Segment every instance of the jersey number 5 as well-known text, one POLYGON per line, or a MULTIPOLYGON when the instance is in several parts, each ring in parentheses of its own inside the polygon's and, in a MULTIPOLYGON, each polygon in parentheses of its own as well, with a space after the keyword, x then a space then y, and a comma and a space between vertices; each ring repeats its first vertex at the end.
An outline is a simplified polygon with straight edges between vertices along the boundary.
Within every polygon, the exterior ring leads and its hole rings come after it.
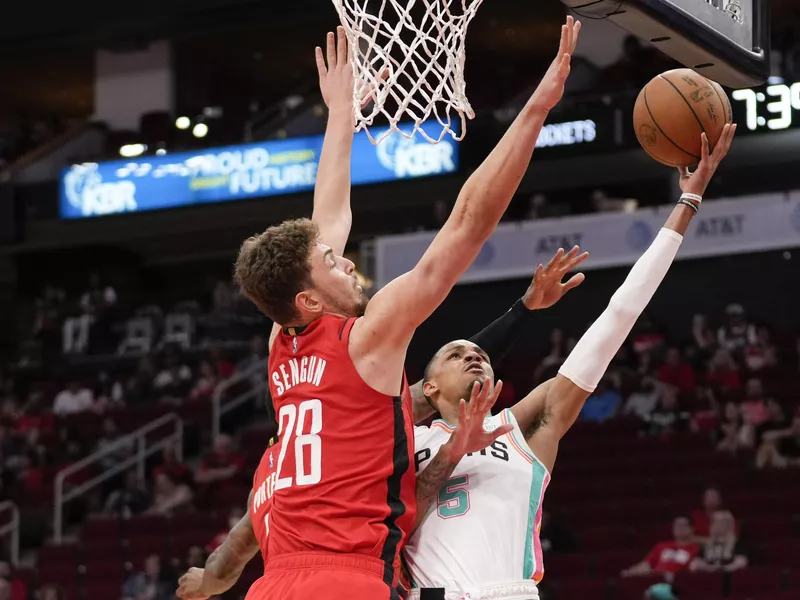
POLYGON ((465 474, 451 478, 445 484, 438 495, 437 502, 437 512, 440 518, 447 519, 461 516, 468 512, 470 505, 469 491, 465 489, 469 483, 469 476, 465 474))
POLYGON ((287 488, 293 485, 303 486, 317 484, 321 479, 321 462, 322 446, 319 434, 322 428, 322 405, 320 399, 312 399, 301 402, 298 407, 292 404, 283 405, 279 413, 279 432, 281 447, 278 460, 277 469, 278 478, 275 486, 275 490, 287 488), (295 480, 291 477, 280 477, 287 449, 290 443, 294 443, 295 473, 295 480), (308 447, 309 461, 309 467, 307 471, 304 459, 305 447, 308 447), (309 425, 305 425, 307 421, 311 421, 309 425), (307 427, 309 432, 303 433, 307 427))

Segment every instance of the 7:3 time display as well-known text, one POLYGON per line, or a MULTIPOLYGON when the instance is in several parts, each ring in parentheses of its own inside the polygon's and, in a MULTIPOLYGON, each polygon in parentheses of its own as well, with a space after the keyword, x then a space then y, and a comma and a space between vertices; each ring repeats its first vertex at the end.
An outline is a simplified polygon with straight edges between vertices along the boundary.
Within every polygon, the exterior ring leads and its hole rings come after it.
POLYGON ((770 85, 764 88, 750 89, 740 89, 732 92, 732 98, 736 101, 744 102, 747 130, 756 131, 765 127, 771 130, 781 130, 800 125, 800 122, 793 123, 794 111, 800 111, 800 81, 791 85, 782 84, 770 85), (765 104, 767 115, 761 114, 761 106, 765 104))

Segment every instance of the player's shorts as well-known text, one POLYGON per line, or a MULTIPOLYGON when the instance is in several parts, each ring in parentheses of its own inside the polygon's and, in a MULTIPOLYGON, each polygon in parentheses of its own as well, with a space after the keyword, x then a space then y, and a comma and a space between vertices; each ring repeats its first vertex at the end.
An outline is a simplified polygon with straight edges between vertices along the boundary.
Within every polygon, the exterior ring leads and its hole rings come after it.
POLYGON ((536 584, 532 581, 517 582, 483 587, 467 587, 449 588, 445 590, 443 595, 432 590, 426 590, 414 589, 410 590, 408 600, 425 600, 429 597, 433 600, 457 600, 539 600, 540 596, 536 584))
POLYGON ((258 582, 259 594, 251 596, 255 600, 394 600, 398 598, 396 591, 384 581, 385 568, 383 561, 362 555, 321 553, 296 553, 269 559, 264 577, 258 582))

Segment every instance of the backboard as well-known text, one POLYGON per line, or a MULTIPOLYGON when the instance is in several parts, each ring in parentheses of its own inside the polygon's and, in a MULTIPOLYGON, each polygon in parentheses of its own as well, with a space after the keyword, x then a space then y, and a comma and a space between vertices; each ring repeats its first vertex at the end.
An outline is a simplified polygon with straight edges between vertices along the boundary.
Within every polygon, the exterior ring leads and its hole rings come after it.
POLYGON ((769 76, 770 30, 769 0, 560 0, 580 16, 607 19, 638 37, 647 40, 657 48, 684 65, 723 85, 734 88, 750 87, 764 83, 769 76))

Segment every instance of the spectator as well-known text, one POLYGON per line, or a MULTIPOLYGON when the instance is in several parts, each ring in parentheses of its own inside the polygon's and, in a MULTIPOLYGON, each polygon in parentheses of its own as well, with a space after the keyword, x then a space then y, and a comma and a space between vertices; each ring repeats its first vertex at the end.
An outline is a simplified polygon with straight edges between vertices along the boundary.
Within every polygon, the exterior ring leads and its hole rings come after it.
POLYGON ((129 470, 125 475, 123 488, 113 491, 108 497, 105 506, 104 511, 107 516, 117 516, 127 519, 131 517, 145 512, 148 508, 150 504, 149 496, 139 479, 135 470, 129 470))
POLYGON ((741 388, 741 381, 737 367, 731 355, 728 351, 720 349, 716 352, 709 364, 709 368, 706 379, 706 383, 713 388, 725 391, 733 390, 737 390, 741 388))
POLYGON ((0 600, 12 600, 12 586, 10 582, 5 579, 0 579, 0 600))
POLYGON ((777 353, 775 345, 771 342, 769 328, 762 326, 757 328, 756 338, 756 342, 748 345, 745 351, 745 364, 750 371, 756 372, 763 369, 776 366, 777 362, 777 353))
POLYGON ((122 587, 122 595, 125 600, 173 600, 174 585, 164 579, 162 572, 161 562, 158 555, 152 554, 145 558, 143 571, 132 575, 125 581, 122 587))
POLYGON ((192 487, 194 484, 194 477, 190 468, 179 460, 175 448, 171 445, 164 448, 162 452, 162 463, 157 467, 153 471, 154 476, 162 472, 167 474, 172 480, 192 487))
POLYGON ((174 513, 178 509, 187 507, 191 503, 193 496, 192 490, 188 486, 173 479, 166 472, 161 472, 155 475, 155 492, 153 505, 149 512, 162 515, 168 516, 174 513))
POLYGON ((44 584, 39 590, 39 600, 64 600, 64 596, 60 589, 56 586, 52 584, 44 584))
POLYGON ((188 366, 181 363, 177 356, 171 355, 166 360, 165 368, 158 373, 153 381, 153 387, 155 391, 160 397, 162 401, 181 401, 189 392, 191 385, 192 373, 188 366))
POLYGON ((647 421, 657 406, 661 395, 661 391, 657 386, 654 378, 648 376, 641 378, 637 391, 633 392, 626 402, 623 413, 627 415, 635 416, 642 420, 647 421))
POLYGON ((152 398, 154 380, 157 376, 155 366, 151 358, 146 355, 139 360, 135 375, 127 382, 126 397, 128 404, 132 405, 142 403, 152 398))
POLYGON ((244 516, 244 510, 237 506, 230 511, 228 519, 228 527, 224 530, 218 533, 209 543, 206 550, 210 553, 217 549, 225 540, 230 532, 244 516))
POLYGON ((689 415, 678 410, 677 399, 676 394, 674 390, 668 390, 661 394, 659 403, 657 407, 645 421, 647 425, 645 430, 649 435, 658 436, 663 436, 668 435, 685 428, 688 421, 689 415))
POLYGON ((725 571, 729 572, 746 568, 748 564, 747 552, 745 548, 737 538, 735 521, 730 511, 720 510, 714 513, 711 520, 709 539, 705 542, 699 556, 695 557, 690 565, 690 571, 725 571))
POLYGON ((789 467, 800 467, 800 408, 795 413, 790 427, 783 430, 770 431, 764 434, 762 443, 757 452, 756 459, 756 467, 761 468, 770 467, 782 469, 789 467))
POLYGON ((745 348, 748 345, 757 344, 757 339, 755 327, 747 322, 744 310, 742 306, 738 304, 731 304, 726 309, 727 323, 718 329, 718 341, 721 348, 743 357, 745 348))
POLYGON ((594 393, 588 398, 581 411, 580 416, 583 420, 600 422, 609 420, 615 415, 619 407, 621 400, 619 392, 610 386, 608 378, 604 377, 598 385, 594 393))
POLYGON ((699 546, 693 541, 694 533, 689 517, 682 516, 676 518, 673 523, 673 540, 661 542, 655 545, 642 561, 621 572, 622 577, 656 574, 673 575, 687 568, 699 551, 699 546))
POLYGON ((199 378, 191 392, 190 396, 192 400, 206 400, 211 398, 220 380, 212 364, 205 359, 201 364, 199 370, 199 378))
POLYGON ((765 434, 769 432, 783 430, 788 427, 788 422, 784 414, 783 408, 775 399, 769 398, 766 402, 768 416, 766 420, 756 428, 754 437, 756 444, 761 445, 765 434))
POLYGON ((88 388, 82 387, 80 383, 73 380, 68 383, 66 389, 62 390, 55 398, 53 409, 55 415, 62 416, 84 412, 90 410, 94 407, 94 398, 92 392, 88 388))
POLYGON ((698 432, 712 432, 717 428, 720 416, 719 411, 719 406, 712 390, 706 386, 699 386, 695 389, 694 396, 691 401, 692 415, 692 430, 698 432))
POLYGON ((644 314, 637 322, 632 333, 633 347, 635 353, 639 355, 643 353, 648 353, 652 354, 658 352, 664 343, 664 338, 662 334, 658 332, 648 315, 644 314))
POLYGON ((542 515, 542 521, 540 533, 541 546, 544 553, 549 554, 555 554, 572 553, 578 551, 578 545, 574 535, 563 521, 551 515, 548 510, 543 510, 542 515))
POLYGON ((752 447, 752 437, 753 431, 743 418, 741 409, 734 402, 726 402, 723 412, 722 421, 717 429, 716 435, 717 439, 717 450, 723 452, 734 454, 743 449, 748 449, 752 447))
MULTIPOLYGON (((28 596, 27 584, 15 574, 10 563, 4 561, 0 561, 0 580, 8 582, 10 587, 10 593, 5 597, 9 600, 26 600, 28 596)), ((2 592, 0 592, 0 598, 3 598, 2 592)))
MULTIPOLYGON (((121 436, 116 424, 112 418, 105 418, 102 423, 102 434, 97 443, 96 450, 99 451, 113 445, 121 436)), ((122 443, 117 450, 110 453, 100 460, 100 464, 106 470, 112 468, 130 456, 133 450, 132 443, 122 443)))
POLYGON ((192 568, 204 568, 206 560, 206 554, 202 547, 195 545, 188 548, 185 564, 185 570, 192 568))
POLYGON ((98 376, 98 380, 95 389, 96 406, 103 411, 109 408, 116 407, 124 407, 124 389, 119 380, 111 380, 106 372, 101 372, 98 376))
POLYGON ((709 326, 705 315, 698 314, 693 317, 692 336, 695 346, 699 352, 707 357, 713 352, 717 344, 717 339, 709 326))
POLYGON ((245 372, 253 368, 257 365, 261 365, 263 367, 256 370, 251 379, 252 386, 258 386, 266 381, 266 367, 263 366, 268 356, 267 340, 261 335, 255 335, 251 341, 251 351, 249 355, 238 363, 236 369, 241 372, 245 372))
POLYGON ((566 349, 566 341, 562 330, 558 329, 552 329, 549 342, 550 346, 547 354, 536 367, 535 376, 535 381, 539 383, 554 377, 567 356, 566 349))
POLYGON ((210 361, 219 379, 224 380, 230 378, 233 374, 235 370, 235 365, 227 359, 221 347, 216 345, 210 350, 210 361))
POLYGON ((666 354, 665 361, 659 370, 657 376, 659 381, 677 388, 681 392, 689 392, 693 390, 695 386, 695 376, 693 371, 689 364, 683 361, 679 349, 675 347, 670 347, 666 354))
POLYGON ((722 496, 719 488, 712 486, 708 486, 703 493, 702 502, 702 508, 691 510, 691 517, 696 537, 702 539, 708 537, 710 529, 710 525, 712 516, 723 507, 722 496))
POLYGON ((747 380, 746 389, 746 396, 741 406, 744 419, 751 427, 756 428, 765 422, 769 417, 769 413, 765 399, 761 380, 754 378, 747 380))
POLYGON ((203 460, 201 467, 196 476, 196 481, 200 484, 206 484, 222 482, 230 480, 239 474, 244 467, 245 463, 244 458, 233 452, 232 441, 230 437, 226 435, 220 435, 215 440, 211 451, 203 460))

